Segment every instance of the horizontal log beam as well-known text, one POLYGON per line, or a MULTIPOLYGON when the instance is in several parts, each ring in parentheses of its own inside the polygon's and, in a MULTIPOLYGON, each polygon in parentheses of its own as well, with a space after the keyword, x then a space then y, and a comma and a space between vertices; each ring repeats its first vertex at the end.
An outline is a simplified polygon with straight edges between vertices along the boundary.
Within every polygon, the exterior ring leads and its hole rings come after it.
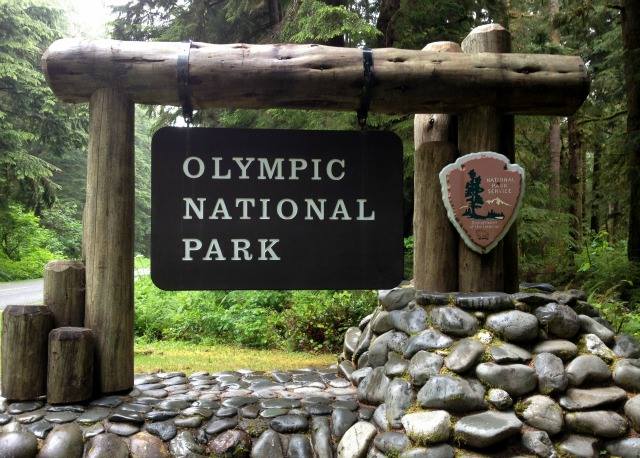
MULTIPOLYGON (((588 94, 589 81, 583 60, 573 56, 481 53, 475 54, 431 52, 385 48, 374 50, 374 83, 371 111, 389 113, 459 113, 479 105, 496 107, 504 113, 523 114, 570 115, 578 109, 588 94)), ((223 107, 232 108, 269 108, 273 107, 336 110, 356 110, 359 104, 363 80, 362 50, 354 48, 342 48, 314 45, 253 45, 239 44, 221 45, 194 43, 190 53, 189 77, 194 107, 199 108, 223 107)), ((177 59, 187 46, 183 43, 156 42, 90 41, 64 39, 53 42, 42 58, 43 69, 54 93, 66 102, 86 102, 98 88, 117 87, 136 103, 170 105, 180 105, 177 88, 177 59)))

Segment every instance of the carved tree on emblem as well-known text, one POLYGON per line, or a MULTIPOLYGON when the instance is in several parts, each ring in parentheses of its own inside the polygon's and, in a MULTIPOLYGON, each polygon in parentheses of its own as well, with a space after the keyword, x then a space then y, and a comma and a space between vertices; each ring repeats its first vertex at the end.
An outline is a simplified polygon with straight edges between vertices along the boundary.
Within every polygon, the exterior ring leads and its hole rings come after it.
POLYGON ((482 219, 483 217, 477 214, 476 209, 482 208, 484 201, 481 194, 484 190, 481 185, 481 176, 477 175, 473 168, 469 173, 470 180, 465 185, 465 197, 468 204, 468 207, 463 215, 473 219, 482 219))

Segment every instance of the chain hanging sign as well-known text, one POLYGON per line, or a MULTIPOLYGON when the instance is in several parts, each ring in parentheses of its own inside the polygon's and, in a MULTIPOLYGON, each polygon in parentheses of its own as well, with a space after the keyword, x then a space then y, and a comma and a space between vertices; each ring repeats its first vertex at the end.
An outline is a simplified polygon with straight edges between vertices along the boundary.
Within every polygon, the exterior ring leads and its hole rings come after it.
POLYGON ((493 152, 480 152, 465 155, 443 168, 439 174, 443 202, 450 220, 468 247, 481 254, 485 254, 492 250, 506 234, 515 220, 520 207, 524 193, 525 173, 519 165, 510 163, 509 159, 503 155, 493 152))
POLYGON ((151 276, 157 287, 168 290, 261 289, 365 289, 394 287, 403 279, 402 143, 394 133, 374 131, 355 132, 239 129, 172 128, 159 129, 152 140, 152 201, 151 276))

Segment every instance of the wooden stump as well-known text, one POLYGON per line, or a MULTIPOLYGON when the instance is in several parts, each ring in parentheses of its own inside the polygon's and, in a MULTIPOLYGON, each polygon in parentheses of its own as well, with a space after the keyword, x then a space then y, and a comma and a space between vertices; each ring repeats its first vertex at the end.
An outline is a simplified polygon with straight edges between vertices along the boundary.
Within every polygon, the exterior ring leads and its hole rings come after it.
MULTIPOLYGON (((474 152, 493 151, 504 154, 503 143, 505 129, 513 129, 513 122, 505 118, 495 106, 479 106, 460 115, 458 130, 458 144, 460 155, 474 152)), ((505 287, 504 260, 504 242, 500 242, 492 251, 487 254, 481 255, 468 248, 462 239, 459 239, 459 261, 458 268, 459 290, 463 292, 482 291, 504 291, 505 287)), ((463 40, 462 49, 465 53, 481 53, 485 52, 506 53, 510 52, 511 46, 510 33, 499 24, 489 24, 477 27, 463 40)))
POLYGON ((10 400, 20 401, 31 400, 46 394, 47 362, 47 341, 49 333, 53 326, 53 315, 47 306, 41 305, 8 305, 2 314, 2 366, 1 370, 2 396, 10 400))
MULTIPOLYGON (((457 120, 455 116, 444 114, 416 114, 414 120, 414 208, 413 223, 414 245, 414 280, 416 289, 445 292, 457 291, 458 285, 458 234, 450 222, 442 201, 438 174, 443 167, 457 159, 457 120)), ((461 52, 460 46, 453 42, 435 42, 427 45, 423 50, 434 52, 461 52)))
POLYGON ((84 326, 85 290, 85 273, 84 264, 79 261, 56 260, 50 262, 45 266, 44 275, 44 302, 50 309, 54 316, 54 327, 79 326, 84 326))
POLYGON ((89 328, 71 327, 60 327, 52 330, 49 335, 47 385, 47 401, 52 404, 71 403, 84 401, 91 398, 93 390, 94 341, 92 332, 89 328))
POLYGON ((133 143, 134 107, 129 98, 117 89, 105 88, 96 91, 90 101, 89 143, 87 165, 87 189, 84 219, 83 243, 86 271, 85 326, 94 332, 97 359, 96 370, 97 392, 108 393, 130 390, 133 386, 133 328, 134 316, 133 293, 134 184, 134 147, 133 143))

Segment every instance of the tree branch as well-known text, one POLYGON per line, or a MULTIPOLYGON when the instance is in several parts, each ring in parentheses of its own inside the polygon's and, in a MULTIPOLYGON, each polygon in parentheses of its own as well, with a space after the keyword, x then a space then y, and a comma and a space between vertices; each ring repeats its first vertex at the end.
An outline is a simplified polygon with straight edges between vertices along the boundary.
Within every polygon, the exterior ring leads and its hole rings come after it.
POLYGON ((601 122, 611 120, 619 116, 627 114, 627 111, 628 110, 624 109, 604 117, 588 117, 581 120, 576 123, 579 125, 583 125, 592 122, 601 122))

